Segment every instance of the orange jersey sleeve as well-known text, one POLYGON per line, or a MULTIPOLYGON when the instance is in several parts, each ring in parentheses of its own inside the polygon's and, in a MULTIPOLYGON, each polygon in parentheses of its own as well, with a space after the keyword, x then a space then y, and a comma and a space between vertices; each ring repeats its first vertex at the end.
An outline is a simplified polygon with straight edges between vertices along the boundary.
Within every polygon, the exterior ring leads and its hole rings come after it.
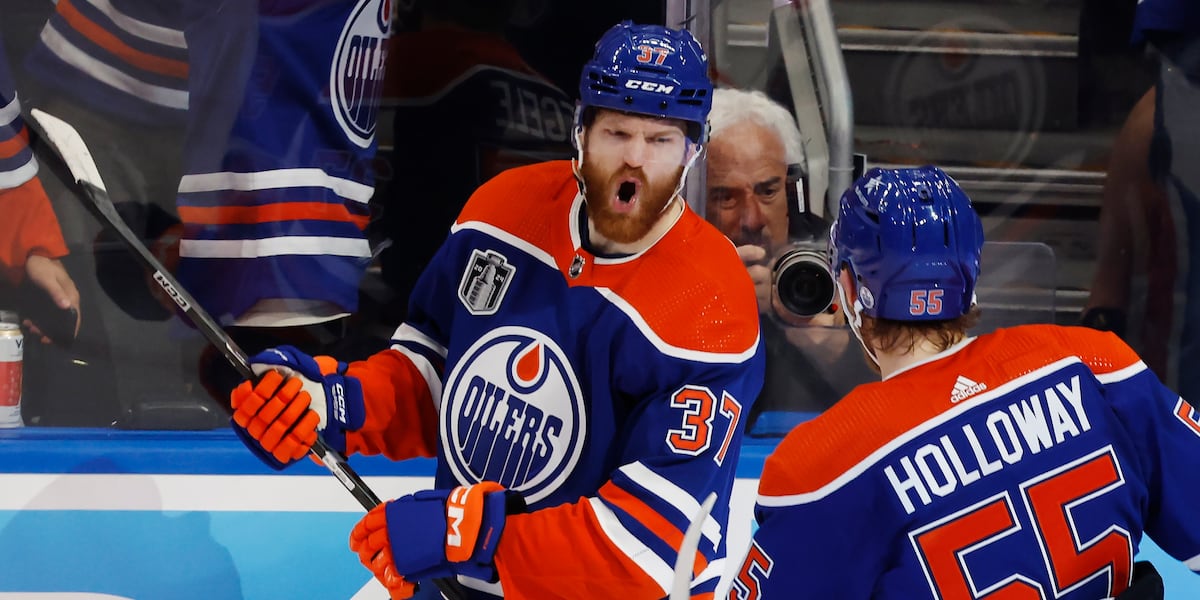
POLYGON ((346 374, 355 377, 362 383, 366 418, 363 427, 356 431, 347 433, 347 453, 382 454, 393 460, 433 456, 436 451, 436 408, 426 381, 411 358, 395 348, 390 348, 372 356, 366 360, 351 363, 346 374))
POLYGON ((67 255, 68 251, 57 219, 42 185, 36 176, 12 189, 0 189, 0 213, 6 216, 0 220, 0 264, 3 268, 5 277, 12 283, 19 283, 24 275, 24 268, 27 258, 33 254, 55 258, 67 255))
POLYGON ((495 560, 507 598, 655 598, 663 596, 659 585, 612 543, 605 533, 592 503, 582 498, 579 502, 509 517, 495 560))

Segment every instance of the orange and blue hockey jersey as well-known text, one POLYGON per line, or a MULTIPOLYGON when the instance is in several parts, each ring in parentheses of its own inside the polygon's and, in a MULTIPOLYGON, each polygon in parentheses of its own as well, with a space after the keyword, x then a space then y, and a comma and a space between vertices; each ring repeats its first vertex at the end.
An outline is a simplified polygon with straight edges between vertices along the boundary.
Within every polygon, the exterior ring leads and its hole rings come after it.
MULTIPOLYGON (((762 384, 763 362, 753 287, 731 244, 712 226, 688 209, 652 247, 633 256, 601 257, 585 249, 586 214, 569 161, 556 161, 506 171, 479 188, 413 291, 408 320, 398 328, 391 348, 348 368, 362 383, 367 406, 367 424, 347 437, 348 450, 403 458, 417 454, 437 454, 437 488, 490 479, 524 495, 532 512, 510 516, 495 558, 504 592, 515 597, 661 598, 669 592, 677 551, 689 523, 710 491, 722 498, 703 525, 703 539, 693 561, 694 597, 710 597, 723 568, 728 504, 745 418, 762 384)), ((500 590, 471 580, 468 588, 500 590)))
POLYGON ((1144 534, 1194 569, 1200 568, 1200 527, 1194 519, 1200 467, 1200 417, 1186 401, 1162 385, 1133 351, 1110 332, 1032 324, 972 338, 880 382, 860 386, 823 415, 794 429, 766 461, 755 513, 760 526, 729 597, 738 599, 793 598, 799 589, 812 598, 877 599, 1059 598, 1066 600, 1093 600, 1116 596, 1130 584, 1134 556, 1144 534))

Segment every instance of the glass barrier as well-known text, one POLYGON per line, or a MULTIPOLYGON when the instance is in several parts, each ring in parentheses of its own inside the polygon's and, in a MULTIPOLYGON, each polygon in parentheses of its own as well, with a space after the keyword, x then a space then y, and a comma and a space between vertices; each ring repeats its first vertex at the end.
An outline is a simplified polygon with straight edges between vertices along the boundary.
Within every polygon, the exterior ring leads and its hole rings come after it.
MULTIPOLYGON (((851 128, 856 174, 868 167, 941 166, 963 186, 983 219, 986 239, 977 294, 983 317, 975 332, 1025 323, 1085 324, 1121 333, 1167 383, 1186 392, 1188 382, 1176 371, 1193 335, 1186 301, 1188 240, 1188 175, 1165 175, 1168 169, 1185 173, 1197 149, 1171 130, 1192 127, 1181 102, 1195 94, 1195 44, 1176 39, 1131 43, 1135 2, 1118 6, 1080 0, 971 2, 852 0, 769 3, 736 1, 713 2, 711 51, 720 85, 759 92, 791 114, 794 124, 760 117, 784 142, 772 169, 782 174, 782 163, 796 163, 786 179, 794 197, 787 215, 728 175, 732 152, 723 147, 720 110, 715 107, 704 202, 692 202, 736 242, 764 247, 768 257, 780 256, 779 246, 818 236, 797 230, 796 219, 806 221, 801 230, 819 229, 842 188, 836 184, 842 129, 851 128), (1155 122, 1155 82, 1176 93, 1177 116, 1173 122, 1155 122), (798 127, 802 148, 792 151, 786 130, 798 127), (1160 146, 1167 138, 1178 152, 1174 164, 1160 146), (836 32, 836 48, 830 57, 825 26, 836 32), (831 7, 832 24, 823 23, 823 5, 831 7), (744 208, 739 218, 731 216, 738 201, 744 208)), ((832 403, 812 405, 812 388, 822 385, 822 398, 836 398, 858 383, 874 380, 852 336, 842 328, 836 337, 811 323, 778 318, 778 300, 760 302, 765 340, 793 339, 768 367, 768 383, 749 434, 774 437, 832 403), (772 372, 796 373, 794 382, 772 388, 772 372), (844 339, 857 360, 836 361, 844 339), (795 356, 795 352, 814 354, 825 362, 795 356)), ((736 113, 755 112, 743 107, 760 101, 739 95, 736 113)), ((755 151, 742 141, 741 159, 755 151)), ((748 269, 767 273, 768 261, 748 269)))
MULTIPOLYGON (((35 2, 0 0, 0 73, 17 91, 0 90, 0 184, 30 172, 13 117, 37 108, 65 119, 82 133, 123 221, 249 354, 281 343, 353 360, 382 348, 405 315, 406 298, 466 199, 479 184, 509 167, 574 155, 571 134, 580 67, 603 31, 622 18, 663 23, 665 7, 646 2, 560 3, 532 0, 503 3, 314 3, 306 9, 268 3, 165 1, 35 2)), ((750 419, 751 435, 779 436, 798 420, 825 409, 853 386, 875 378, 835 307, 817 307, 818 318, 780 307, 775 269, 786 254, 802 269, 804 248, 820 256, 829 189, 837 192, 840 147, 827 124, 852 106, 852 151, 866 157, 857 167, 938 164, 958 180, 983 216, 987 237, 979 293, 984 329, 1030 322, 1077 323, 1090 308, 1088 323, 1120 329, 1172 386, 1181 383, 1173 366, 1192 344, 1187 298, 1187 181, 1163 190, 1145 170, 1156 105, 1147 93, 1160 78, 1160 54, 1129 43, 1133 6, 1112 10, 1081 0, 958 2, 930 0, 833 0, 835 38, 852 102, 834 106, 814 28, 799 3, 713 2, 708 50, 718 86, 759 91, 796 121, 798 139, 776 151, 767 176, 756 179, 719 163, 747 144, 726 142, 716 112, 701 185, 689 188, 691 205, 740 245, 763 249, 746 263, 762 288, 763 339, 773 352, 765 391, 750 419), (752 204, 774 226, 749 225, 735 207, 752 204)), ((23 328, 21 416, 28 427, 82 426, 139 429, 213 429, 227 426, 222 404, 240 377, 179 314, 148 271, 92 213, 62 165, 33 137, 39 189, 16 196, 1 196, 3 214, 26 215, 28 225, 0 229, 24 240, 35 227, 62 232, 62 267, 78 292, 79 331, 72 344, 42 343, 41 335, 23 328), (58 223, 35 215, 42 187, 58 223)), ((47 292, 7 262, 0 305, 18 323, 36 315, 50 329, 60 320, 47 292)), ((1185 106, 1189 88, 1179 85, 1159 111, 1185 106)), ((35 254, 57 256, 53 231, 35 254)), ((1185 50, 1168 48, 1168 60, 1189 67, 1185 50)))
MULTIPOLYGON (((349 360, 383 349, 402 317, 408 290, 473 189, 507 167, 568 157, 579 70, 601 34, 617 21, 663 22, 662 6, 628 0, 576 6, 549 2, 330 2, 292 3, 149 1, 34 3, 2 0, 0 6, 0 191, 30 181, 29 134, 17 120, 36 108, 64 119, 81 132, 121 218, 248 355, 283 343, 349 360)), ((50 245, 36 252, 57 256, 78 293, 79 330, 71 343, 42 343, 41 336, 24 327, 20 413, 25 426, 198 430, 228 427, 222 405, 240 378, 162 293, 152 274, 91 211, 69 174, 35 134, 30 142, 38 167, 32 184, 3 197, 2 214, 24 215, 29 228, 42 227, 50 243, 11 233, 16 243, 50 245), (58 223, 41 208, 48 202, 58 223)), ((50 295, 7 261, 0 302, 6 320, 53 322, 50 295)))

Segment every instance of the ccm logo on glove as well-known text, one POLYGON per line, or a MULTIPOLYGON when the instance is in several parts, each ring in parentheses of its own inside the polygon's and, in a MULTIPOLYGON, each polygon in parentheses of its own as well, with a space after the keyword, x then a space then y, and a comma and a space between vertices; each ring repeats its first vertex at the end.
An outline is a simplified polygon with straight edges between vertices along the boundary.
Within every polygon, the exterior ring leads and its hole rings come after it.
POLYGON ((454 562, 463 562, 468 560, 476 550, 477 545, 481 553, 490 553, 495 531, 490 523, 483 523, 484 497, 487 493, 504 490, 501 486, 492 482, 485 482, 478 485, 457 487, 450 493, 446 503, 447 529, 446 546, 447 560, 454 562), (482 539, 482 544, 477 543, 482 539))
POLYGON ((331 386, 331 393, 334 402, 335 418, 342 423, 347 421, 344 386, 340 383, 336 383, 331 386))

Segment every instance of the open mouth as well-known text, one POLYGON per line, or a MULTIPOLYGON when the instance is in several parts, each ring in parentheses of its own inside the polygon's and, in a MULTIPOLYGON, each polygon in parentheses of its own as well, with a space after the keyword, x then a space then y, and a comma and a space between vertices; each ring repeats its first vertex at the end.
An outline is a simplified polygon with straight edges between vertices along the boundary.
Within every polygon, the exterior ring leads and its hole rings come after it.
POLYGON ((621 202, 625 204, 632 202, 636 195, 637 191, 637 186, 635 182, 631 181, 623 181, 620 185, 617 191, 617 199, 621 202))

